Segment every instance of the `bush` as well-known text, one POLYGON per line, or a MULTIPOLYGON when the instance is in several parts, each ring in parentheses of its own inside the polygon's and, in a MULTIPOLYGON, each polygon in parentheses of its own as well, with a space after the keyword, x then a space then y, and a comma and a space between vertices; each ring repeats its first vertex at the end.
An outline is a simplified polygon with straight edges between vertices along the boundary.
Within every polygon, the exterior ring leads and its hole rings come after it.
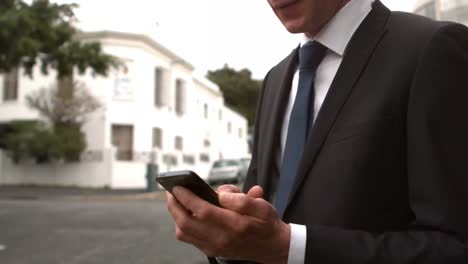
POLYGON ((29 144, 35 132, 38 128, 38 121, 12 121, 6 125, 5 132, 0 138, 1 144, 7 151, 6 153, 10 156, 15 163, 19 162, 20 160, 28 157, 30 153, 29 152, 29 144))
POLYGON ((12 159, 16 163, 23 159, 30 158, 34 159, 38 163, 46 163, 54 161, 63 160, 68 162, 75 161, 79 161, 81 154, 86 148, 86 143, 84 135, 81 131, 79 126, 69 125, 62 125, 52 128, 48 127, 43 123, 36 121, 14 121, 7 124, 8 128, 6 134, 1 137, 0 144, 4 146, 6 152, 12 159))
POLYGON ((61 159, 61 153, 58 147, 59 138, 49 129, 37 129, 33 134, 28 145, 28 151, 29 157, 34 158, 37 163, 46 163, 57 160, 61 159))
POLYGON ((62 125, 55 128, 55 134, 58 140, 57 146, 62 158, 66 161, 71 162, 75 162, 80 160, 81 153, 85 150, 86 144, 85 137, 78 126, 73 126, 69 125, 69 126, 62 125))

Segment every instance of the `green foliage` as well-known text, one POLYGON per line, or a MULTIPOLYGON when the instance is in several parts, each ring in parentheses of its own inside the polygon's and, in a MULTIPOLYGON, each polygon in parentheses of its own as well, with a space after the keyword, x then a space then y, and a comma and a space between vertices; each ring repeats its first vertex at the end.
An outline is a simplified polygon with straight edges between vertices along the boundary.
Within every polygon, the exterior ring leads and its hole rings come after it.
POLYGON ((30 153, 29 144, 34 135, 36 130, 38 129, 38 125, 37 121, 11 121, 7 126, 6 132, 0 137, 1 145, 7 150, 7 154, 11 157, 14 162, 19 162, 20 160, 28 157, 30 153))
POLYGON ((0 72, 6 72, 15 67, 22 66, 26 71, 28 75, 32 76, 32 69, 38 62, 43 73, 47 74, 49 69, 57 70, 57 78, 61 79, 72 74, 75 67, 83 74, 87 68, 91 68, 95 74, 106 75, 110 67, 119 65, 114 57, 103 53, 99 43, 82 43, 74 38, 78 30, 72 25, 76 20, 73 9, 79 6, 75 4, 60 4, 52 3, 48 0, 34 0, 29 4, 21 0, 3 0, 0 4, 0 72))
POLYGON ((37 121, 12 121, 4 130, 4 135, 0 135, 0 146, 4 147, 15 162, 28 158, 33 158, 38 163, 45 163, 59 160, 70 161, 79 161, 81 153, 85 150, 86 146, 85 136, 81 131, 81 125, 86 121, 86 116, 101 106, 100 102, 84 87, 75 84, 73 87, 73 96, 69 98, 60 97, 58 87, 54 87, 47 89, 40 89, 27 96, 28 105, 39 112, 51 125, 47 126, 46 123, 37 121))
POLYGON ((252 127, 255 119, 256 103, 261 85, 261 81, 252 79, 251 73, 248 69, 244 69, 237 71, 225 65, 222 69, 208 72, 207 77, 209 79, 218 85, 223 93, 226 105, 241 113, 248 118, 249 127, 252 127))
POLYGON ((103 52, 100 44, 95 42, 81 42, 77 37, 79 33, 74 24, 76 20, 73 10, 79 6, 75 4, 59 4, 46 0, 34 0, 30 1, 16 0, 1 0, 0 5, 0 72, 7 72, 16 67, 22 67, 31 78, 34 66, 39 66, 43 74, 48 74, 48 70, 56 70, 60 86, 52 89, 42 89, 27 97, 28 105, 39 112, 49 122, 26 121, 12 121, 0 137, 0 144, 16 162, 26 158, 33 158, 38 162, 48 162, 56 160, 77 161, 86 146, 85 138, 80 128, 85 121, 85 116, 100 107, 100 103, 85 89, 76 86, 73 80, 73 73, 76 69, 81 75, 91 68, 93 74, 105 76, 110 68, 120 64, 117 59, 103 52))
POLYGON ((60 141, 59 137, 55 134, 54 134, 52 130, 44 128, 36 128, 33 132, 32 136, 29 140, 28 147, 28 157, 34 158, 37 163, 45 163, 60 159, 61 155, 58 145, 60 141))
POLYGON ((8 131, 1 138, 0 142, 6 150, 7 155, 11 157, 13 161, 17 163, 22 160, 32 158, 38 163, 44 163, 61 160, 70 162, 75 161, 79 161, 80 156, 86 147, 85 137, 78 126, 71 126, 49 127, 42 122, 34 121, 13 121, 8 124, 8 131))
POLYGON ((86 142, 84 134, 80 130, 79 126, 59 126, 54 129, 55 134, 59 140, 57 146, 58 146, 58 150, 64 160, 71 162, 75 161, 79 161, 81 153, 85 150, 86 146, 86 142))

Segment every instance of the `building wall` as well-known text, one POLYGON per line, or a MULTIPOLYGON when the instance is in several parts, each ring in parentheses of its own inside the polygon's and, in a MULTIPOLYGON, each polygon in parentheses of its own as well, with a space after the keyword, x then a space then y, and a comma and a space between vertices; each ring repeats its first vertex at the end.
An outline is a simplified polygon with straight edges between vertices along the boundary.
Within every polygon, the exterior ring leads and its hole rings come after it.
POLYGON ((448 20, 457 22, 462 23, 466 25, 468 25, 468 0, 440 0, 440 19, 443 20, 448 20))
POLYGON ((44 87, 49 87, 54 84, 54 78, 52 75, 48 76, 42 74, 38 68, 34 68, 32 78, 26 75, 23 70, 20 70, 18 80, 18 99, 13 101, 3 101, 4 83, 4 76, 0 73, 0 122, 5 122, 13 120, 38 119, 38 114, 34 111, 27 107, 26 100, 26 96, 31 92, 36 89, 44 87))
POLYGON ((220 138, 224 135, 224 139, 220 141, 218 145, 225 154, 224 158, 229 158, 246 157, 248 152, 247 135, 248 129, 247 120, 241 117, 240 114, 229 108, 225 107, 224 110, 226 118, 226 121, 224 121, 221 128, 228 133, 221 131, 220 138), (229 122, 231 127, 230 131, 228 131, 229 122))
POLYGON ((458 22, 459 23, 468 24, 468 0, 418 0, 415 4, 415 13, 439 20, 458 22))
MULTIPOLYGON (((145 186, 146 182, 144 176, 147 163, 153 159, 159 167, 159 171, 186 169, 195 170, 201 177, 207 177, 212 163, 221 158, 240 158, 248 155, 247 140, 247 120, 237 113, 225 107, 222 94, 217 86, 203 77, 194 74, 194 68, 185 61, 146 37, 139 35, 114 32, 90 33, 88 38, 84 37, 85 41, 100 41, 105 52, 114 56, 124 63, 119 69, 112 69, 106 77, 96 76, 89 72, 82 76, 75 75, 75 80, 82 84, 94 94, 104 106, 88 117, 83 129, 86 136, 89 151, 112 149, 112 125, 129 125, 133 127, 133 157, 127 161, 114 161, 110 163, 112 168, 100 178, 87 183, 88 174, 98 170, 93 167, 99 165, 82 164, 84 168, 78 169, 79 165, 63 165, 71 171, 63 182, 55 178, 64 171, 57 169, 61 164, 39 170, 57 170, 48 177, 41 177, 42 181, 37 182, 68 185, 93 186, 109 186, 113 188, 132 188, 145 186), (167 73, 166 83, 168 88, 168 104, 162 107, 155 105, 155 67, 163 68, 167 73), (176 80, 182 80, 185 84, 185 112, 181 114, 176 113, 176 80), (153 148, 153 128, 160 128, 162 132, 162 148, 153 148), (182 137, 184 147, 179 151, 175 146, 175 137, 182 137), (84 178, 73 172, 85 172, 84 178), (209 106, 206 117, 204 105, 209 106), (232 128, 228 133, 228 122, 232 128)), ((48 76, 44 76, 35 69, 34 78, 20 76, 18 101, 11 103, 0 102, 0 122, 16 119, 33 119, 38 117, 35 112, 27 108, 24 100, 26 95, 36 89, 53 85, 56 77, 53 72, 48 76)), ((19 179, 24 179, 29 183, 37 183, 25 176, 20 176, 19 179)), ((20 168, 13 170, 15 174, 26 175, 20 168)), ((0 85, 4 85, 1 78, 0 85)))
POLYGON ((129 162, 115 161, 112 167, 113 171, 111 180, 110 187, 114 189, 142 189, 146 188, 147 183, 146 176, 146 164, 142 163, 129 162))
MULTIPOLYGON (((102 42, 105 51, 126 61, 133 90, 133 96, 127 100, 120 100, 113 97, 112 93, 107 93, 105 118, 106 126, 105 146, 111 146, 110 128, 113 124, 134 125, 134 151, 144 153, 155 151, 161 171, 191 168, 199 173, 202 177, 206 177, 213 161, 223 157, 239 158, 247 156, 247 143, 246 136, 241 139, 227 132, 227 123, 230 122, 233 129, 247 131, 247 122, 245 118, 225 107, 222 95, 218 87, 204 78, 194 74, 192 69, 185 67, 183 63, 160 52, 156 52, 146 45, 137 45, 124 41, 106 39, 102 42), (154 79, 154 67, 160 67, 168 71, 169 97, 169 105, 162 107, 156 107, 154 103, 155 94, 154 79), (175 84, 177 79, 183 80, 186 85, 186 111, 182 116, 175 113, 175 84), (155 127, 160 128, 163 132, 162 148, 152 149, 152 131, 155 127), (175 136, 183 137, 183 150, 176 150, 175 145, 175 136), (167 164, 163 158, 168 155, 177 158, 177 164, 167 164), (195 160, 194 164, 183 162, 183 155, 191 156, 195 160), (209 161, 200 160, 200 155, 208 154, 209 161), (205 117, 204 108, 205 103, 208 107, 208 118, 205 117), (219 120, 219 110, 223 112, 222 120, 219 120), (209 145, 206 144, 205 140, 209 140, 209 145)), ((109 91, 116 82, 106 78, 109 91)), ((114 72, 110 75, 115 77, 118 73, 114 72)))

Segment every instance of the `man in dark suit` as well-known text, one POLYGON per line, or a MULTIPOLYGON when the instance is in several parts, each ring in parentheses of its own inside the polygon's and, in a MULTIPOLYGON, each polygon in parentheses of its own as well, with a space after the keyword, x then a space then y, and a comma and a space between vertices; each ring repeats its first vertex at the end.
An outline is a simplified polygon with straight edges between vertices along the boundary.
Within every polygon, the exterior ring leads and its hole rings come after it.
POLYGON ((468 264, 468 61, 468 29, 460 24, 437 22, 414 15, 390 11, 377 0, 268 0, 274 12, 291 33, 305 32, 305 39, 297 49, 269 71, 264 81, 258 105, 252 161, 242 195, 234 186, 223 186, 219 189, 222 208, 217 208, 201 200, 182 187, 174 189, 174 196, 168 195, 168 208, 176 223, 176 237, 197 247, 209 256, 219 256, 209 261, 230 262, 220 257, 267 263, 387 263, 468 264), (313 51, 306 51, 308 46, 314 46, 313 51), (305 60, 311 67, 303 66, 305 60))

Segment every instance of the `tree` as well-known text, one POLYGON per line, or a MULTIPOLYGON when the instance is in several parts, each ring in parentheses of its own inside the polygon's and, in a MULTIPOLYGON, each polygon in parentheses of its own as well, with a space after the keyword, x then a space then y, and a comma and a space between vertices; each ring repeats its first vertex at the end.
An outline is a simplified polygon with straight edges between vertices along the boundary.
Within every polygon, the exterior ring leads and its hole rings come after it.
POLYGON ((47 129, 38 130, 33 134, 27 149, 30 156, 35 158, 39 162, 48 162, 61 159, 67 161, 79 161, 80 156, 86 147, 86 143, 85 136, 81 130, 81 126, 87 121, 87 116, 96 110, 102 107, 101 102, 94 96, 89 91, 84 85, 74 81, 71 97, 61 97, 58 86, 53 86, 49 88, 42 88, 31 93, 26 98, 28 106, 38 111, 41 116, 45 118, 47 122, 38 123, 47 129))
POLYGON ((5 147, 11 154, 14 160, 18 161, 26 157, 33 157, 39 162, 48 162, 54 160, 76 161, 87 145, 81 127, 85 120, 86 115, 100 107, 99 102, 85 89, 76 85, 73 75, 76 70, 81 75, 90 69, 93 74, 106 76, 111 67, 116 67, 121 64, 116 58, 103 52, 100 43, 94 42, 82 42, 77 38, 78 32, 74 25, 76 19, 73 10, 79 6, 75 4, 60 4, 52 3, 48 0, 33 0, 28 3, 21 0, 1 0, 0 5, 0 73, 10 71, 16 68, 23 68, 28 76, 33 78, 33 69, 38 66, 43 74, 47 74, 52 70, 56 72, 57 86, 47 90, 41 89, 27 97, 28 104, 46 118, 48 122, 28 122, 14 121, 10 123, 5 135, 0 135, 0 145, 5 147))
POLYGON ((207 78, 218 85, 223 93, 226 105, 232 108, 248 118, 249 127, 252 127, 255 119, 256 103, 261 85, 261 81, 252 79, 252 76, 250 70, 244 69, 237 71, 226 65, 221 69, 207 72, 207 78))
POLYGON ((26 97, 26 101, 29 107, 39 112, 50 124, 54 124, 56 126, 80 126, 87 121, 87 116, 96 110, 102 107, 101 102, 94 96, 90 93, 88 88, 81 84, 75 81, 72 88, 73 93, 70 98, 64 98, 60 96, 59 89, 56 85, 48 88, 42 88, 34 91, 26 97))
POLYGON ((75 4, 60 4, 52 3, 48 0, 34 0, 29 4, 21 0, 1 0, 0 5, 0 72, 7 72, 16 67, 23 67, 27 74, 32 77, 33 68, 38 64, 43 73, 47 75, 50 69, 57 71, 57 78, 63 84, 61 88, 64 96, 71 96, 72 92, 73 74, 75 68, 82 75, 87 69, 91 69, 94 74, 105 76, 110 68, 119 64, 115 58, 102 52, 101 45, 95 42, 83 43, 75 38, 78 32, 73 24, 76 20, 73 9, 79 6, 75 4))

